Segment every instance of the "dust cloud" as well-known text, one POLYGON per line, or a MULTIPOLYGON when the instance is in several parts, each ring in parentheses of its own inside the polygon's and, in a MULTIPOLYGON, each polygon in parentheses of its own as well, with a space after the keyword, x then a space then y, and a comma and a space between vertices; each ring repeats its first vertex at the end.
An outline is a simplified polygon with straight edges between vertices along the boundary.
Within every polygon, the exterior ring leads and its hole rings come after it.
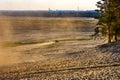
POLYGON ((19 54, 14 52, 14 51, 7 47, 3 47, 4 44, 9 41, 12 41, 13 37, 12 39, 12 28, 10 19, 4 16, 1 16, 0 14, 0 66, 8 65, 19 62, 18 58, 19 54))
POLYGON ((0 41, 8 41, 12 40, 12 28, 9 18, 8 18, 4 16, 1 17, 0 15, 0 41))
MULTIPOLYGON (((30 42, 37 41, 35 42, 42 40, 43 42, 45 41, 67 39, 74 39, 82 37, 87 35, 89 32, 86 34, 84 36, 82 30, 80 33, 81 27, 88 26, 90 25, 91 24, 87 22, 83 22, 84 20, 86 21, 90 21, 88 20, 83 18, 79 19, 79 17, 77 20, 73 18, 36 18, 32 17, 26 18, 21 17, 17 18, 11 17, 0 16, 0 66, 15 64, 16 63, 31 62, 31 60, 33 61, 37 61, 41 59, 44 59, 44 57, 40 55, 39 56, 36 54, 23 54, 27 51, 29 52, 31 50, 35 48, 41 47, 41 44, 30 45, 26 45, 11 47, 4 47, 3 45, 10 42, 10 43, 19 42, 30 42), (24 50, 24 49, 28 49, 29 50, 24 50), (37 46, 38 45, 40 46, 37 46)), ((88 28, 90 27, 86 27, 88 28)))
POLYGON ((19 53, 15 53, 8 49, 0 47, 0 66, 9 65, 15 64, 16 63, 20 63, 19 56, 20 54, 19 53))

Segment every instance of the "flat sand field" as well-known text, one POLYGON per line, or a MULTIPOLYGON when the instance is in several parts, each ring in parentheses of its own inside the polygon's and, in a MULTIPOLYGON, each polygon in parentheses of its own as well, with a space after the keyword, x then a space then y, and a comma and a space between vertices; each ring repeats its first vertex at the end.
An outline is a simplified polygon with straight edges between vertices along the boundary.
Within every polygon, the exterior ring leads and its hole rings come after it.
POLYGON ((41 18, 25 17, 27 18, 19 17, 1 17, 0 20, 0 24, 1 28, 0 35, 1 40, 0 41, 0 80, 119 80, 120 78, 120 42, 116 43, 106 44, 107 40, 105 38, 99 39, 99 38, 95 40, 90 37, 94 32, 94 29, 96 25, 97 21, 96 19, 90 18, 41 18))

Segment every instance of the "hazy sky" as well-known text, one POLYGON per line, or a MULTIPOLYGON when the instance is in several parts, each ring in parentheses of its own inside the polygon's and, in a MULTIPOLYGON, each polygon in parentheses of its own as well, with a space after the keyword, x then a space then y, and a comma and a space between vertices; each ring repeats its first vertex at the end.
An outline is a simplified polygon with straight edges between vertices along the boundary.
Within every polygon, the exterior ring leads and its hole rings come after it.
POLYGON ((100 1, 98 0, 0 0, 0 10, 48 10, 49 8, 53 10, 77 10, 79 5, 79 9, 82 10, 91 10, 96 8, 96 7, 95 5, 97 1, 100 1))

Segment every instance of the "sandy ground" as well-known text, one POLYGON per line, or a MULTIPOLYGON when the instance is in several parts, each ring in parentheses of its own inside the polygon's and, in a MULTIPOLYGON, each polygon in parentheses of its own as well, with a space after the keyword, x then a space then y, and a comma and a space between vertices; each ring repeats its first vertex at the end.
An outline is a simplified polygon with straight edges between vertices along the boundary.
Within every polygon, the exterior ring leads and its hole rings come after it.
POLYGON ((76 53, 78 49, 88 48, 94 47, 103 43, 106 43, 103 41, 88 40, 82 41, 78 41, 74 40, 70 41, 62 41, 56 40, 59 42, 57 42, 53 40, 49 41, 48 41, 41 43, 34 44, 22 45, 14 47, 2 48, 0 51, 1 51, 0 56, 1 56, 0 59, 0 66, 9 65, 11 65, 17 63, 31 62, 35 62, 41 60, 45 60, 50 59, 54 57, 55 59, 58 56, 66 54, 66 52, 72 52, 76 51, 76 53), (58 51, 59 49, 59 51, 60 52, 56 51, 56 47, 58 51), (57 53, 57 56, 54 56, 53 53, 56 55, 57 53), (80 48, 77 49, 77 47, 78 47, 80 48), (52 56, 49 57, 49 55, 50 55, 52 56), (54 49, 55 51, 52 50, 54 49), (47 54, 48 56, 46 56, 47 54))
POLYGON ((0 79, 3 80, 5 79, 12 80, 53 80, 57 79, 62 80, 78 80, 85 79, 89 80, 94 79, 104 79, 119 80, 120 78, 120 62, 120 57, 119 52, 120 52, 119 48, 120 46, 119 45, 114 43, 108 45, 106 44, 101 46, 99 46, 105 42, 101 41, 95 40, 97 41, 92 40, 88 40, 86 41, 75 41, 55 42, 50 42, 38 44, 26 45, 15 47, 15 52, 21 52, 20 55, 15 55, 19 58, 16 59, 16 62, 18 59, 19 64, 15 64, 15 62, 13 66, 12 65, 0 67, 0 79), (114 51, 117 50, 116 52, 114 51))
MULTIPOLYGON (((89 27, 85 28, 81 28, 74 31, 72 29, 68 30, 65 30, 61 29, 62 31, 57 30, 57 31, 52 30, 52 32, 48 31, 39 32, 43 30, 26 30, 21 32, 21 29, 19 32, 17 31, 11 36, 11 40, 24 42, 35 41, 46 40, 42 43, 39 43, 22 45, 10 47, 0 47, 0 80, 119 80, 120 78, 120 42, 108 44, 106 44, 106 40, 102 40, 96 39, 98 40, 88 39, 84 39, 85 38, 89 38, 89 37, 93 32, 93 27, 89 27), (79 40, 79 39, 83 39, 83 40, 79 40)), ((7 39, 6 36, 5 39, 7 39)), ((9 35, 4 35, 7 36, 9 35)))

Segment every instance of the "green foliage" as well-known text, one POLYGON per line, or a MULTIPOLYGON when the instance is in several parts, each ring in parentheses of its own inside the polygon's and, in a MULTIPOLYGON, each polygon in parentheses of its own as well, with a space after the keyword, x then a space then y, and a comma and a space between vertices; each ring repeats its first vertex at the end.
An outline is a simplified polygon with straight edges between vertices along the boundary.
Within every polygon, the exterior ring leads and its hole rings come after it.
POLYGON ((96 5, 99 9, 96 11, 99 12, 101 14, 99 18, 98 26, 99 25, 100 25, 108 29, 106 29, 106 30, 108 37, 108 42, 111 42, 114 36, 116 41, 118 40, 118 36, 120 35, 120 0, 102 0, 96 3, 98 4, 96 5))

